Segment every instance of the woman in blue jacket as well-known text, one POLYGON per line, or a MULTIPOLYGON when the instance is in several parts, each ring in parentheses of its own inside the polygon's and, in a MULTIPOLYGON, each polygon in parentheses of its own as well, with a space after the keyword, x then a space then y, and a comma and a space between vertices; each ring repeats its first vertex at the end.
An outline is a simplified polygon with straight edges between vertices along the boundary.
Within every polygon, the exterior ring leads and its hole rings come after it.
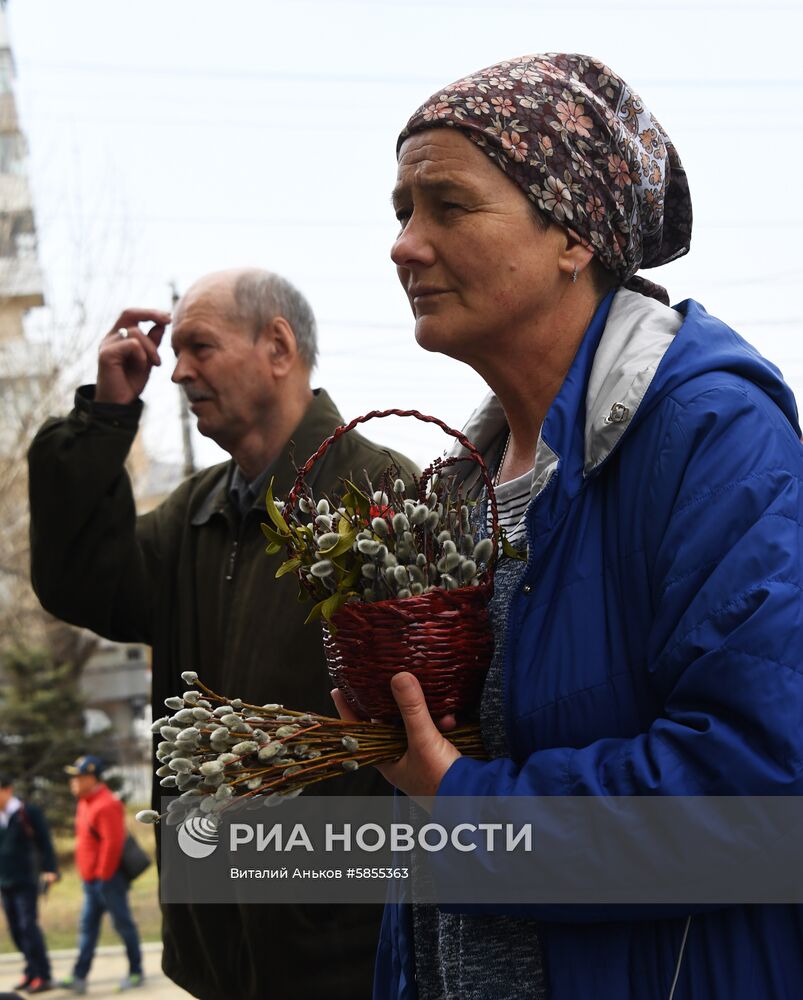
MULTIPOLYGON (((465 429, 493 466, 509 533, 527 553, 526 562, 500 561, 492 609, 496 650, 482 698, 481 721, 490 761, 462 758, 432 722, 414 677, 399 674, 392 685, 408 730, 409 752, 384 774, 410 796, 694 796, 799 796, 803 790, 803 617, 801 613, 801 444, 794 398, 775 367, 692 299, 670 309, 664 291, 634 275, 638 269, 666 263, 689 251, 692 211, 685 171, 667 134, 626 84, 605 65, 585 56, 552 54, 511 59, 441 89, 413 115, 400 137, 394 204, 401 228, 391 253, 412 307, 418 344, 473 366, 492 391, 465 429)), ((514 915, 398 904, 387 907, 374 987, 376 997, 533 998, 572 1000, 795 998, 803 996, 803 923, 799 906, 781 905, 561 909, 533 904, 514 915)))

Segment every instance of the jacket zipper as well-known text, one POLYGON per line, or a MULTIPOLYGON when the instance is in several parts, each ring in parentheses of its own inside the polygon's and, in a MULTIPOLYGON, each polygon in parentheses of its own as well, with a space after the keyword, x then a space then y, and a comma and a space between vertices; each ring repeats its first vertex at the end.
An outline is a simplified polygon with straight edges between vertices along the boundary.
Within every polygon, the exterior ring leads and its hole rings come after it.
POLYGON ((685 951, 690 924, 692 918, 690 914, 686 921, 682 940, 675 969, 674 976, 669 995, 667 1000, 673 1000, 685 951))
POLYGON ((236 588, 235 573, 239 551, 244 540, 243 533, 243 522, 238 525, 231 525, 233 535, 225 572, 224 582, 227 586, 223 588, 221 607, 223 634, 223 651, 224 661, 227 661, 229 653, 232 649, 232 608, 235 602, 236 594, 236 588))

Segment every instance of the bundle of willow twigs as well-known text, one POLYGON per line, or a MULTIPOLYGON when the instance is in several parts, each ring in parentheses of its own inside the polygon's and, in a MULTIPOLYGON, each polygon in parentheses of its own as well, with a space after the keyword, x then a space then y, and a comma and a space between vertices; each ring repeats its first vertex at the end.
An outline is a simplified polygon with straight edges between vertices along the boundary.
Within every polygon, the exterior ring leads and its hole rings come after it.
MULTIPOLYGON (((313 713, 290 710, 278 704, 254 705, 219 695, 202 683, 194 671, 185 671, 181 678, 193 688, 164 702, 175 714, 156 720, 151 729, 163 737, 155 752, 160 765, 156 772, 167 795, 176 789, 179 797, 172 799, 164 816, 151 809, 136 814, 139 821, 153 824, 164 818, 170 824, 180 822, 197 812, 212 817, 237 802, 258 796, 291 798, 313 784, 365 766, 399 760, 407 746, 405 730, 396 725, 378 722, 346 721, 313 713)), ((444 735, 464 754, 478 758, 486 757, 477 723, 462 726, 444 735)))

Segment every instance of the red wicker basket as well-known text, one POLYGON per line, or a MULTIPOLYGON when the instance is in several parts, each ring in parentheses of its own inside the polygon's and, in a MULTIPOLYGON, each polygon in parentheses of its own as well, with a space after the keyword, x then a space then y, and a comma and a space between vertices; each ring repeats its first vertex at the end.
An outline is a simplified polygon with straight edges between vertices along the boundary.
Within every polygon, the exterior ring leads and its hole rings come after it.
MULTIPOLYGON (((287 519, 304 490, 306 475, 335 441, 361 423, 389 416, 409 416, 438 426, 462 444, 471 460, 478 465, 488 491, 494 555, 479 585, 450 590, 436 589, 422 595, 371 603, 355 602, 344 605, 332 618, 332 629, 324 622, 324 646, 331 678, 358 716, 393 721, 400 716, 390 688, 390 678, 397 672, 410 671, 421 683, 431 715, 436 718, 451 713, 467 716, 476 711, 485 675, 492 659, 493 645, 488 609, 499 530, 494 488, 480 452, 468 438, 439 420, 412 410, 372 411, 336 429, 301 468, 284 510, 287 519)), ((420 483, 420 500, 424 497, 431 477, 456 460, 447 459, 434 462, 423 474, 420 483)))

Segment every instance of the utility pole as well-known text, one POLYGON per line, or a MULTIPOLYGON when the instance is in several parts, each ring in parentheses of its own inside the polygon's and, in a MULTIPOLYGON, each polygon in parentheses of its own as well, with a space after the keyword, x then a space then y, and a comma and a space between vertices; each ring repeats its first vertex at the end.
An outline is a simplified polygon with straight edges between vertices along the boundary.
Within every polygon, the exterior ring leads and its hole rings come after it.
MULTIPOLYGON (((182 387, 178 385, 179 396, 180 418, 181 423, 184 461, 183 466, 183 474, 186 479, 196 471, 191 434, 190 412, 187 397, 182 387)), ((173 316, 180 297, 175 282, 170 282, 173 316)))

